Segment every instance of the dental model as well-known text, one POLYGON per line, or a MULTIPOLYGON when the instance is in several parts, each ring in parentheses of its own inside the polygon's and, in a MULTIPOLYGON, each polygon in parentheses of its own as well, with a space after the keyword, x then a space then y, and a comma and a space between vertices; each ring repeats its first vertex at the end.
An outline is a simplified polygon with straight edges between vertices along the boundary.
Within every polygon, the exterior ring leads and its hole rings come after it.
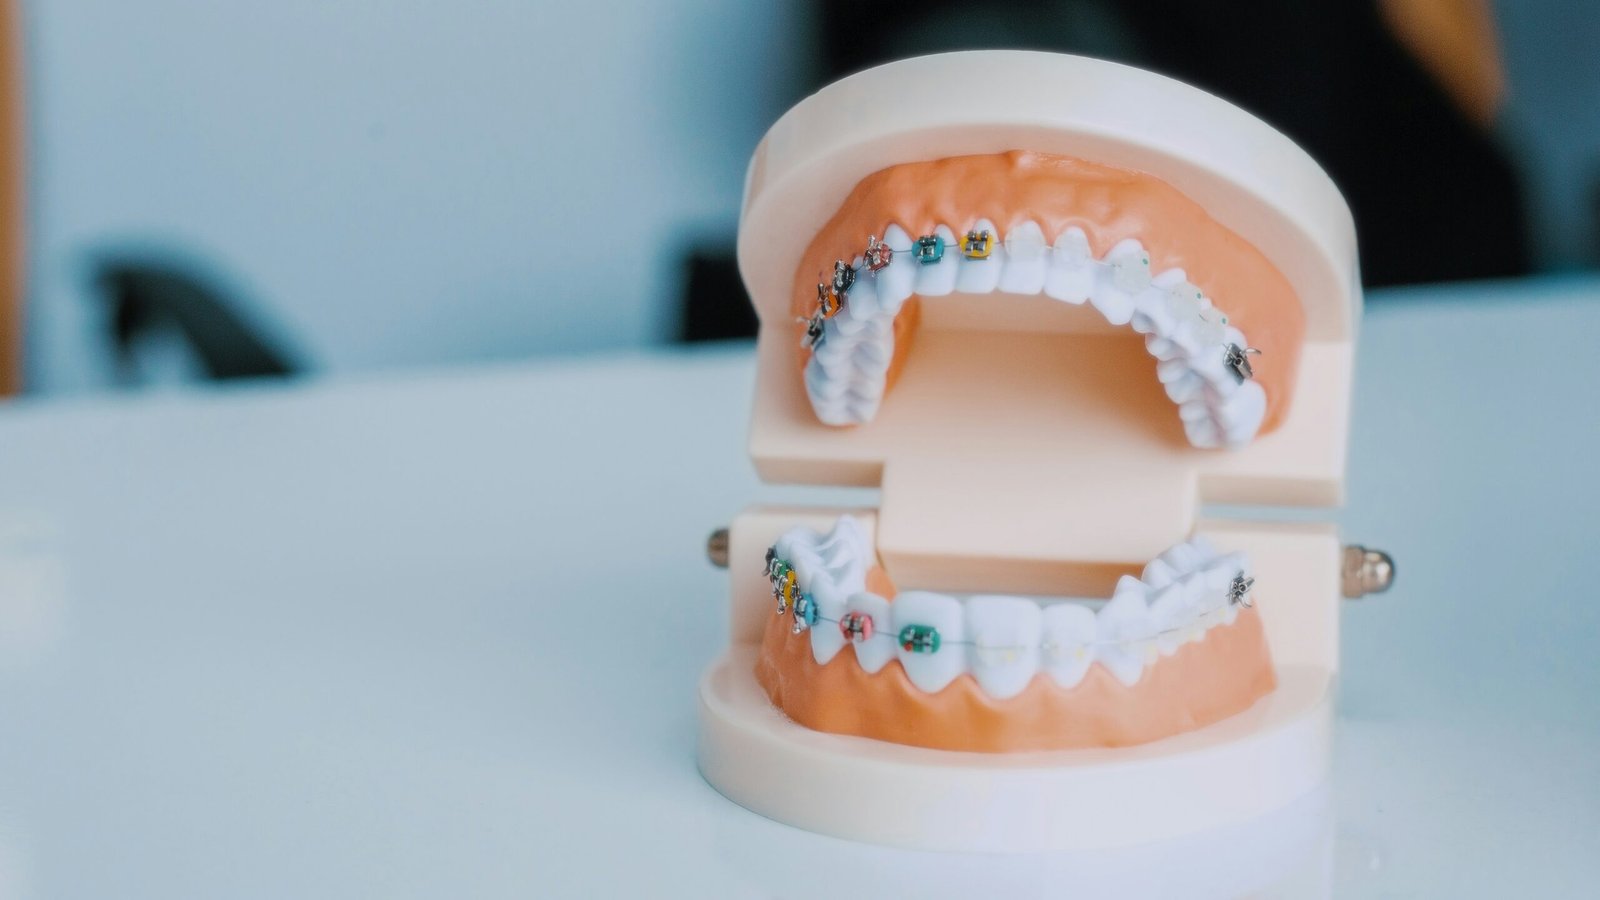
POLYGON ((719 549, 731 569, 730 648, 700 683, 700 770, 721 793, 766 816, 826 834, 915 848, 1008 851, 1075 849, 1147 842, 1260 816, 1314 790, 1325 777, 1337 669, 1342 546, 1332 525, 1202 518, 1202 505, 1334 506, 1342 496, 1359 284, 1350 214, 1327 176, 1288 139, 1223 101, 1161 77, 1109 63, 1050 54, 990 51, 910 59, 857 74, 803 101, 772 127, 751 160, 739 233, 739 264, 761 321, 750 453, 766 480, 878 489, 877 509, 756 508, 738 516, 719 549))

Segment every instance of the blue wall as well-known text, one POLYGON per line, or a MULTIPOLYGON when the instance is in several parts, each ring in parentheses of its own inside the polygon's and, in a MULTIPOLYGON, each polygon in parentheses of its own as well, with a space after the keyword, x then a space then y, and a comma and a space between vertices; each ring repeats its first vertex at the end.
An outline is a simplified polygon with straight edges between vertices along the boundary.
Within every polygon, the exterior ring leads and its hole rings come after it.
POLYGON ((732 235, 746 159, 768 123, 792 101, 799 48, 786 4, 707 0, 654 3, 473 0, 469 2, 281 0, 263 3, 174 0, 34 0, 24 6, 30 110, 31 259, 28 339, 30 387, 49 392, 108 383, 101 311, 84 280, 92 253, 103 248, 145 248, 208 263, 326 372, 634 346, 661 339, 676 298, 678 253, 703 235, 732 235))

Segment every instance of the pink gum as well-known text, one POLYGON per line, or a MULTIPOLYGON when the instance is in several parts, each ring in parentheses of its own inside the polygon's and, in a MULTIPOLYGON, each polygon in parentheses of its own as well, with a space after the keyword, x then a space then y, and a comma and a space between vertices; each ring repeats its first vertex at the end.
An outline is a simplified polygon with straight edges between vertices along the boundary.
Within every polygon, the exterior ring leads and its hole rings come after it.
MULTIPOLYGON (((1289 408, 1306 327, 1304 310, 1285 277, 1252 245, 1208 216, 1201 207, 1164 182, 1144 174, 1066 157, 1023 151, 895 165, 861 180, 803 254, 795 279, 792 308, 797 318, 809 315, 816 303, 817 272, 830 272, 834 261, 860 255, 870 234, 880 235, 887 224, 898 223, 914 236, 930 233, 941 223, 963 232, 981 216, 994 221, 1002 238, 1014 225, 1030 220, 1039 224, 1049 242, 1071 225, 1083 229, 1097 259, 1123 238, 1138 239, 1150 253, 1153 273, 1181 267, 1263 354, 1251 360, 1268 402, 1262 435, 1278 427, 1289 408)), ((896 323, 897 340, 891 383, 912 341, 916 304, 913 297, 896 323)))

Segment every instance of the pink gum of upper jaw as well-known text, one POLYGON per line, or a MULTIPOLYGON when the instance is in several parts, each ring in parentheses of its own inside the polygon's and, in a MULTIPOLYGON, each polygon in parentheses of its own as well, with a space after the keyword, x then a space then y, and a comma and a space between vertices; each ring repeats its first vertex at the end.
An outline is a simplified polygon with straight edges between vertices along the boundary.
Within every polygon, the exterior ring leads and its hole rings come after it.
MULTIPOLYGON (((994 221, 1002 239, 1014 225, 1031 220, 1040 225, 1049 243, 1070 226, 1082 228, 1097 259, 1122 239, 1135 238, 1150 252, 1152 273, 1180 267, 1262 354, 1251 359, 1256 378, 1268 400, 1261 435, 1280 425, 1288 410, 1306 328, 1304 311, 1287 280, 1254 246, 1210 218, 1201 207, 1164 182, 1144 174, 1060 156, 1020 151, 894 165, 864 178, 808 246, 796 273, 792 307, 797 318, 811 314, 816 304, 816 273, 831 271, 835 259, 851 260, 863 251, 869 234, 881 236, 886 224, 897 223, 914 236, 933 232, 940 223, 962 231, 981 217, 994 221)), ((909 346, 914 324, 897 322, 895 359, 890 376, 891 387, 909 346)), ((914 317, 914 301, 900 315, 914 317)))

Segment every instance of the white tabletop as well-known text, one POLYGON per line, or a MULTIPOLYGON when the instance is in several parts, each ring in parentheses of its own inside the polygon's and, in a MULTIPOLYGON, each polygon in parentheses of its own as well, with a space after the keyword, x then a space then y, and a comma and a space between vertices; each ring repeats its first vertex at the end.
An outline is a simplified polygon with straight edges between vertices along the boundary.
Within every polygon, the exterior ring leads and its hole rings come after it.
POLYGON ((742 449, 753 358, 741 348, 274 387, 21 404, 0 410, 0 897, 692 896, 696 898, 919 893, 967 897, 1109 893, 1220 896, 1248 888, 1293 895, 1581 896, 1600 882, 1600 607, 1594 592, 1600 501, 1600 392, 1594 385, 1600 283, 1562 281, 1388 294, 1370 304, 1361 351, 1345 536, 1393 552, 1400 575, 1395 591, 1347 608, 1334 783, 1298 816, 1310 862, 1280 879, 1288 843, 1229 835, 1145 854, 1103 854, 1093 859, 933 856, 848 844, 773 824, 726 801, 698 778, 693 759, 696 678, 722 648, 726 576, 704 562, 705 534, 753 500, 816 496, 757 484, 742 449))

